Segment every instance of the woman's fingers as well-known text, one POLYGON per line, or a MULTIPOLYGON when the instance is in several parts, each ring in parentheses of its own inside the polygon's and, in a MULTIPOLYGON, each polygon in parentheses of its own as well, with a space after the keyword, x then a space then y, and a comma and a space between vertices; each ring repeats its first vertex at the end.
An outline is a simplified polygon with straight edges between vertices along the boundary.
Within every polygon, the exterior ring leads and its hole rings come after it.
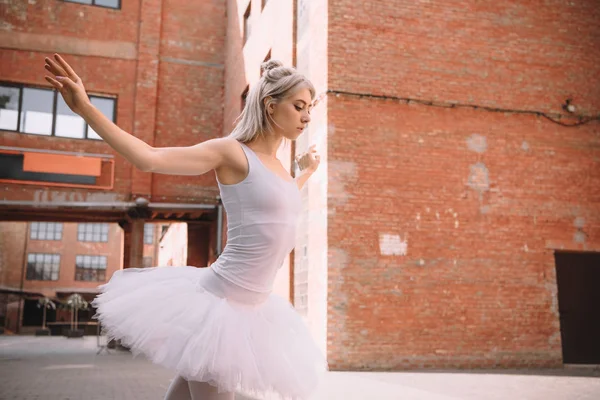
POLYGON ((54 61, 49 58, 45 58, 46 63, 45 68, 50 72, 56 76, 66 76, 66 71, 65 71, 54 61))
POLYGON ((77 78, 77 75, 71 67, 60 55, 56 54, 55 53, 54 57, 58 62, 62 68, 66 71, 68 77, 69 76, 74 82, 77 78))
POLYGON ((56 79, 59 82, 63 84, 63 86, 64 86, 68 88, 74 92, 76 91, 77 87, 76 83, 70 78, 66 76, 57 76, 56 79))
POLYGON ((45 76, 45 79, 54 87, 58 90, 60 91, 63 87, 63 85, 55 79, 51 77, 47 76, 45 76))

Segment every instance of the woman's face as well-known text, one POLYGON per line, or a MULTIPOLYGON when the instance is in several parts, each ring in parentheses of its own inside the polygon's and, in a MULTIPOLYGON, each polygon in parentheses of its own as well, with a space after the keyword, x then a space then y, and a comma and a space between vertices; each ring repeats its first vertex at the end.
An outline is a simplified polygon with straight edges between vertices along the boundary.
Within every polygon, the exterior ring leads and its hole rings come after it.
POLYGON ((274 123, 273 127, 277 133, 288 139, 293 140, 297 139, 302 133, 311 119, 310 116, 312 98, 309 89, 302 87, 294 92, 289 96, 277 104, 273 104, 268 110, 274 123))

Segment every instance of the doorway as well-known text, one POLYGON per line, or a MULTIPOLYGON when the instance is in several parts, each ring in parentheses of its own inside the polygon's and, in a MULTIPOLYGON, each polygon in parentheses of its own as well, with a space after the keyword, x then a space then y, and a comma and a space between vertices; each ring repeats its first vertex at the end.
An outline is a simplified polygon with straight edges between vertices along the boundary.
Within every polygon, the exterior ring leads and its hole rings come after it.
POLYGON ((558 292, 558 300, 563 359, 564 364, 600 364, 600 312, 600 253, 555 252, 558 292))

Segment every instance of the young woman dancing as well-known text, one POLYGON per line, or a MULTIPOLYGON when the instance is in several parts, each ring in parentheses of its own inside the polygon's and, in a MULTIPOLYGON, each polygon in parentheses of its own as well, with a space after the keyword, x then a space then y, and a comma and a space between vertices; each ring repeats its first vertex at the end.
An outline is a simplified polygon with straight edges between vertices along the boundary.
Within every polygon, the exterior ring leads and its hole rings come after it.
POLYGON ((313 341, 301 318, 287 301, 271 293, 276 272, 294 246, 297 217, 301 208, 300 190, 319 165, 319 158, 314 147, 297 159, 304 172, 294 180, 276 157, 276 152, 284 139, 296 140, 310 121, 310 108, 315 95, 314 87, 304 76, 276 61, 263 63, 263 75, 249 93, 246 104, 234 129, 228 137, 213 139, 188 147, 155 148, 120 129, 91 104, 81 80, 62 57, 45 58, 46 80, 58 90, 71 110, 79 115, 114 149, 140 170, 172 175, 198 175, 215 171, 228 222, 228 239, 223 252, 209 268, 198 268, 189 266, 135 269, 131 268, 116 272, 93 302, 99 319, 110 337, 118 338, 136 354, 141 353, 156 363, 174 370, 177 374, 166 394, 166 400, 232 400, 236 390, 253 394, 274 393, 283 398, 304 399, 316 388, 319 375, 327 366, 323 356, 313 341))

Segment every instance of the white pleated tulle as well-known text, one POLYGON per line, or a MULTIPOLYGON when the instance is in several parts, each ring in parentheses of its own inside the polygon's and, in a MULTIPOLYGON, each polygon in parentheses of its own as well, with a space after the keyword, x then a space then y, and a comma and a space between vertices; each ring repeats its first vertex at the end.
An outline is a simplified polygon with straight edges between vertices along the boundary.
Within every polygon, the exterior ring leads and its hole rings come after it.
POLYGON ((101 292, 92 303, 97 309, 97 317, 109 337, 120 339, 135 354, 143 354, 153 362, 173 370, 186 379, 207 382, 218 387, 219 391, 238 391, 250 394, 274 393, 285 399, 306 399, 317 385, 320 373, 326 369, 325 359, 314 343, 301 318, 289 302, 275 295, 245 290, 221 277, 210 268, 180 267, 159 267, 140 269, 128 269, 116 272, 107 284, 100 286, 101 292))

